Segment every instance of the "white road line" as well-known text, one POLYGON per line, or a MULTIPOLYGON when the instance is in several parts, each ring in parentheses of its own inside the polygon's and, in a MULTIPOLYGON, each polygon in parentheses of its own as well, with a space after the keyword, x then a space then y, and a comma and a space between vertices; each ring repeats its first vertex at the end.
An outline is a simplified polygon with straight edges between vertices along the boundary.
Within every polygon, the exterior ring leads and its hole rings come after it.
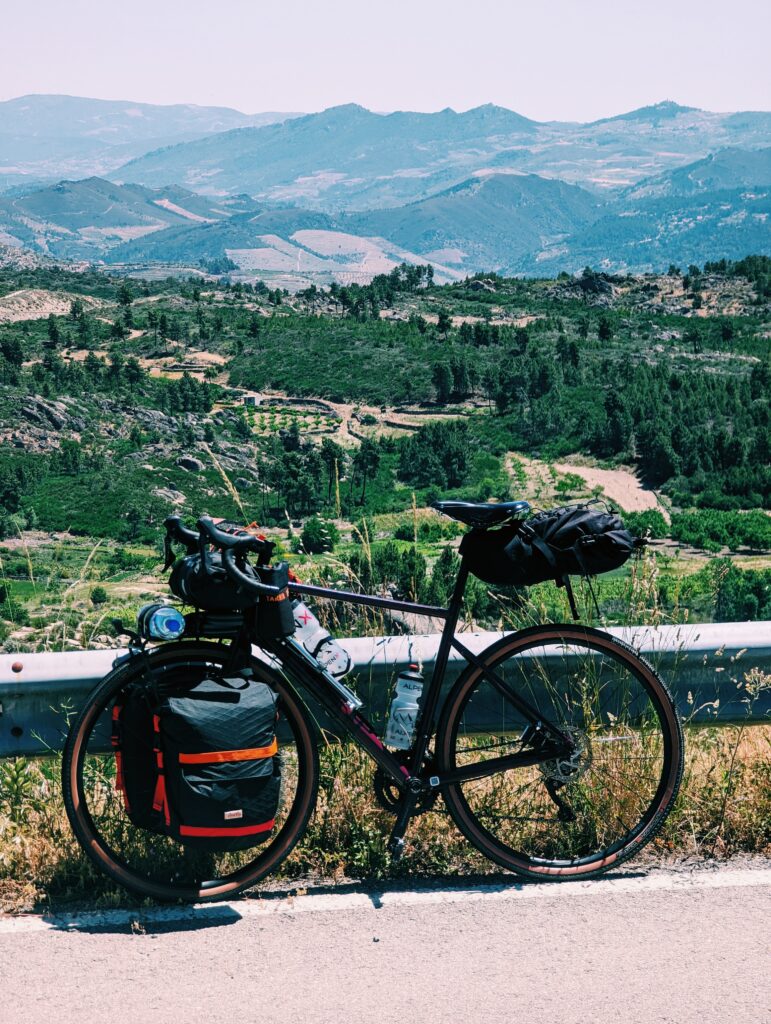
POLYGON ((457 903, 467 901, 508 901, 603 896, 664 891, 686 891, 744 887, 771 887, 771 868, 698 870, 691 872, 658 872, 640 877, 608 878, 592 881, 579 881, 556 884, 482 884, 472 887, 417 890, 303 894, 249 899, 241 901, 145 909, 83 912, 74 914, 0 916, 0 935, 47 931, 75 931, 127 927, 141 931, 144 927, 167 923, 224 922, 265 915, 344 911, 376 911, 384 908, 457 903))

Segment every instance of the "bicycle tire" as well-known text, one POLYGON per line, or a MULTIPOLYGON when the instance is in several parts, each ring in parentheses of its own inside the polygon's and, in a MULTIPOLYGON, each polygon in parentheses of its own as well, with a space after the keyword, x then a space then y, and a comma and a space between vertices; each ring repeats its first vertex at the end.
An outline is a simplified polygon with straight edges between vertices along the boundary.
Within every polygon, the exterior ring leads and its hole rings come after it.
MULTIPOLYGON (((510 769, 470 782, 449 784, 441 789, 446 807, 462 833, 488 859, 517 874, 531 879, 560 881, 594 877, 636 855, 659 832, 677 796, 683 772, 683 733, 673 700, 656 671, 627 644, 601 631, 575 625, 532 627, 498 641, 482 653, 480 660, 555 724, 572 732, 577 751, 571 760, 510 769), (550 784, 565 807, 560 807, 548 790, 550 784)), ((468 666, 448 695, 438 726, 436 748, 439 773, 525 747, 520 740, 528 721, 496 690, 478 667, 468 666)))
MULTIPOLYGON (((108 876, 139 896, 160 901, 208 902, 227 898, 257 883, 280 865, 303 835, 315 806, 320 771, 313 722, 306 708, 282 676, 257 660, 252 663, 254 677, 270 686, 277 693, 278 729, 292 740, 280 742, 282 762, 282 793, 277 826, 269 841, 240 853, 214 854, 188 850, 173 839, 137 828, 129 821, 121 795, 114 787, 114 758, 105 741, 105 725, 116 697, 148 670, 144 658, 134 658, 113 670, 96 686, 70 728, 63 752, 62 774, 65 808, 74 833, 87 856, 108 876)), ((147 657, 154 676, 173 681, 179 671, 187 679, 202 677, 227 662, 228 648, 224 644, 184 641, 158 647, 147 657)))

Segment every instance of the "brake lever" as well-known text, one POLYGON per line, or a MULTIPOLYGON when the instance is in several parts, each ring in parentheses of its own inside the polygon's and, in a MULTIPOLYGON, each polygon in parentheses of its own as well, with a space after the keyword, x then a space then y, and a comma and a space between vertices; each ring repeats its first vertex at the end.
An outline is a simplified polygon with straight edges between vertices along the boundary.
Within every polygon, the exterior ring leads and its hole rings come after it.
POLYGON ((122 619, 111 619, 111 624, 117 636, 128 636, 130 643, 130 648, 139 650, 143 650, 146 644, 146 640, 137 633, 124 625, 122 619))
POLYGON ((164 538, 164 557, 165 559, 163 569, 164 572, 170 569, 176 560, 176 557, 172 545, 171 537, 168 532, 167 532, 164 538))
POLYGON ((166 518, 165 522, 166 532, 164 540, 164 554, 165 558, 164 571, 168 570, 176 560, 172 545, 175 542, 182 544, 188 555, 196 553, 199 541, 199 536, 184 526, 180 517, 175 515, 166 518))

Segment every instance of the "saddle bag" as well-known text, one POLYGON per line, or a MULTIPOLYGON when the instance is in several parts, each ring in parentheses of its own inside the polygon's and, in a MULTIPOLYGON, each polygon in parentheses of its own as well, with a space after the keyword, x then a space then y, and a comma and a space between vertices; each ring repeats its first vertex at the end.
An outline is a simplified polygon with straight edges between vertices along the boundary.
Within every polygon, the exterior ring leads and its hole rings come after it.
POLYGON ((469 569, 488 583, 529 586, 551 579, 561 582, 570 575, 591 576, 614 570, 624 564, 636 550, 644 545, 644 540, 633 536, 624 526, 618 515, 583 504, 559 508, 540 513, 520 524, 494 531, 470 533, 464 537, 459 550, 469 559, 469 569))
POLYGON ((187 689, 177 686, 171 694, 154 700, 152 686, 136 687, 114 706, 112 740, 116 761, 116 788, 122 792, 128 816, 137 827, 176 839, 184 845, 210 851, 225 852, 253 847, 269 838, 274 828, 281 782, 281 768, 276 736, 276 695, 266 684, 241 677, 227 679, 210 677, 187 689))

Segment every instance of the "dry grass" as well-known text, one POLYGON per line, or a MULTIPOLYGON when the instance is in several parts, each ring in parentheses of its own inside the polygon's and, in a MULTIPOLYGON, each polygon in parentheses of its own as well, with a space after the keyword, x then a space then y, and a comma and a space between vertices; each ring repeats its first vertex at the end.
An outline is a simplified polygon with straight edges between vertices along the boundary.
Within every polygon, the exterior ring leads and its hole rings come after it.
MULTIPOLYGON (((322 750, 318 808, 304 839, 281 870, 283 879, 315 877, 320 879, 449 876, 496 872, 500 869, 482 857, 463 839, 439 801, 435 809, 412 821, 405 856, 399 864, 391 864, 385 849, 392 819, 373 797, 373 764, 356 746, 329 741, 322 750)), ((687 727, 687 762, 682 791, 672 814, 647 856, 684 856, 727 857, 742 853, 771 854, 771 727, 765 724, 687 727)), ((71 833, 62 804, 58 756, 38 761, 10 760, 0 763, 0 909, 5 911, 44 910, 83 900, 105 906, 125 902, 129 897, 99 873, 82 854, 71 833)))

